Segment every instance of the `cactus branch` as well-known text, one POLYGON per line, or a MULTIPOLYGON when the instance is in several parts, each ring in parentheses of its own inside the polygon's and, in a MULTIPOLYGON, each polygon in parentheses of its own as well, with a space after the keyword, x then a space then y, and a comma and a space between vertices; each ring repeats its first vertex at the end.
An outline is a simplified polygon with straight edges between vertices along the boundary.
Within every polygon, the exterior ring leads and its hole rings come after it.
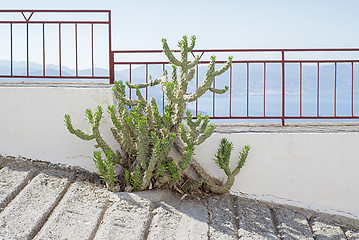
POLYGON ((217 94, 223 94, 227 92, 229 88, 227 85, 224 89, 219 89, 211 88, 210 86, 209 91, 210 91, 217 94))
POLYGON ((200 56, 198 56, 200 55, 196 56, 194 60, 190 63, 188 64, 187 68, 190 69, 196 66, 196 64, 197 66, 200 59, 200 56))
POLYGON ((196 100, 204 94, 209 89, 212 84, 214 80, 214 77, 206 75, 205 79, 197 90, 194 92, 193 93, 184 95, 184 101, 188 102, 192 102, 196 100))
POLYGON ((171 63, 177 66, 181 66, 181 62, 175 58, 167 43, 167 41, 164 37, 162 40, 162 42, 163 50, 165 54, 171 63))
POLYGON ((191 43, 189 47, 188 48, 189 53, 190 52, 194 49, 196 40, 196 36, 194 34, 191 38, 191 43))
POLYGON ((71 120, 70 115, 66 114, 65 117, 65 124, 69 132, 75 135, 81 139, 84 140, 89 141, 95 139, 94 135, 92 134, 88 134, 84 132, 80 129, 77 129, 75 130, 72 124, 71 120))
POLYGON ((234 57, 230 56, 225 64, 222 68, 213 72, 213 76, 217 76, 222 74, 226 71, 228 70, 232 63, 233 58, 234 57))
POLYGON ((167 73, 165 70, 162 77, 161 75, 161 77, 154 80, 153 81, 151 76, 149 76, 149 81, 147 83, 139 84, 131 84, 128 82, 126 82, 126 84, 128 87, 133 89, 134 88, 145 88, 151 86, 155 86, 161 83, 164 79, 165 78, 167 77, 167 73))

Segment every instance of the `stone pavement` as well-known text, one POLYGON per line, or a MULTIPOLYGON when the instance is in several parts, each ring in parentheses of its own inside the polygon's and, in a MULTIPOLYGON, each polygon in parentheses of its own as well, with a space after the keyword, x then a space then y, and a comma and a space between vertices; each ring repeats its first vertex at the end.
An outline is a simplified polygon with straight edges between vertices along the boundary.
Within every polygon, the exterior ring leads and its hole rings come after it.
POLYGON ((266 203, 229 194, 212 196, 204 196, 196 200, 188 200, 165 190, 134 193, 114 193, 108 191, 100 185, 96 175, 74 167, 0 156, 0 240, 15 239, 97 239, 137 239, 266 239, 359 239, 359 222, 355 220, 337 216, 322 214, 307 210, 280 205, 266 203))

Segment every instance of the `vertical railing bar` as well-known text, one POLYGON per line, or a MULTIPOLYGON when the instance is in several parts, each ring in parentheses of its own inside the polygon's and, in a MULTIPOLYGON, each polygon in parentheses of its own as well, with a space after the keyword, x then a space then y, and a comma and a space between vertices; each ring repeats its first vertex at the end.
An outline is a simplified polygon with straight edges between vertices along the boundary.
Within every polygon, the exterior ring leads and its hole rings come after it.
MULTIPOLYGON (((213 106, 212 112, 213 110, 212 115, 214 118, 215 116, 215 95, 214 91, 212 96, 213 100, 213 105, 212 108, 213 106)), ((215 89, 215 78, 214 76, 213 83, 213 89, 215 89)))
POLYGON ((108 45, 109 51, 109 83, 112 84, 114 83, 114 77, 115 79, 114 72, 114 55, 112 51, 112 36, 111 19, 111 11, 108 11, 108 27, 109 35, 108 33, 109 41, 109 47, 108 45))
POLYGON ((231 64, 230 67, 230 87, 229 92, 230 90, 229 95, 229 117, 232 117, 232 65, 234 64, 231 64))
POLYGON ((76 53, 75 53, 76 69, 76 77, 78 77, 78 40, 77 36, 78 38, 77 33, 77 23, 75 23, 75 49, 76 53))
POLYGON ((302 90, 303 92, 302 85, 302 62, 300 62, 300 117, 302 117, 302 90))
POLYGON ((266 88, 266 63, 264 63, 264 74, 263 89, 263 117, 267 116, 266 115, 265 113, 266 105, 265 97, 266 95, 266 90, 265 92, 266 88))
POLYGON ((247 118, 249 115, 249 64, 247 61, 247 68, 246 79, 247 97, 246 106, 247 104, 246 109, 247 118))
MULTIPOLYGON (((148 83, 148 64, 146 64, 146 83, 148 83)), ((145 98, 147 103, 148 101, 148 87, 144 88, 146 89, 146 97, 145 98)))
MULTIPOLYGON (((199 81, 199 68, 197 64, 196 69, 196 90, 198 89, 199 81)), ((195 100, 196 104, 196 118, 198 115, 198 98, 195 100)))
MULTIPOLYGON (((129 83, 132 84, 132 65, 130 62, 129 67, 129 83)), ((132 91, 130 87, 129 90, 129 99, 132 99, 132 91)))
POLYGON ((13 25, 14 24, 10 23, 10 62, 11 74, 9 75, 13 76, 13 25))
POLYGON ((353 107, 354 103, 354 83, 353 78, 354 80, 353 76, 354 76, 353 72, 354 62, 351 62, 351 114, 352 118, 354 115, 354 111, 353 107))
POLYGON ((282 62, 282 126, 286 125, 285 124, 285 61, 284 50, 281 50, 282 62))
POLYGON ((91 55, 92 67, 91 65, 92 69, 92 77, 94 77, 94 25, 95 24, 91 23, 91 55))
POLYGON ((317 62, 317 117, 319 117, 319 92, 320 94, 319 85, 319 79, 320 75, 319 62, 317 62))
POLYGON ((27 56, 27 76, 29 76, 29 24, 30 23, 26 22, 26 40, 27 56))
MULTIPOLYGON (((162 113, 164 113, 165 103, 165 96, 163 91, 162 93, 162 113)), ((165 70, 165 64, 162 64, 162 69, 164 73, 165 70)))
POLYGON ((335 62, 335 71, 334 86, 334 117, 336 117, 336 95, 337 79, 337 62, 335 62))
POLYGON ((45 23, 42 24, 43 33, 43 37, 42 41, 43 39, 43 45, 42 43, 43 47, 43 76, 47 75, 46 74, 45 69, 46 69, 45 60, 45 23))
POLYGON ((62 46, 61 41, 61 23, 59 23, 59 72, 61 77, 62 75, 62 66, 61 61, 62 63, 61 48, 61 44, 62 46))

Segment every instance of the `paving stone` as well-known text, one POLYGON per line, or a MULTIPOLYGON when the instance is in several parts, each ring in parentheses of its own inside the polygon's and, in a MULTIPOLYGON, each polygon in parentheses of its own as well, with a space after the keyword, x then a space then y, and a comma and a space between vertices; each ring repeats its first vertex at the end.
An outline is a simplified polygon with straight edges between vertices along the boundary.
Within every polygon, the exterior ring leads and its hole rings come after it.
POLYGON ((85 181, 81 182, 76 182, 71 185, 62 199, 38 234, 35 239, 39 240, 56 239, 74 239, 78 240, 91 238, 95 233, 96 229, 105 209, 106 203, 106 196, 105 191, 85 181))
POLYGON ((62 172, 48 172, 46 173, 41 173, 32 179, 32 181, 12 200, 0 215, 0 236, 4 239, 32 239, 33 237, 46 220, 66 190, 70 183, 71 174, 62 172))
POLYGON ((4 208, 18 193, 28 182, 33 176, 34 172, 30 170, 14 169, 10 167, 5 167, 0 170, 0 213, 4 208))
POLYGON ((201 201, 184 201, 180 203, 179 211, 181 215, 181 219, 178 227, 176 233, 178 239, 198 240, 203 239, 208 239, 208 215, 207 208, 205 202, 201 201))
POLYGON ((311 222, 310 221, 313 230, 315 239, 318 240, 329 240, 327 239, 336 240, 345 240, 347 239, 344 234, 341 228, 341 227, 338 226, 323 220, 319 218, 313 218, 311 222))
POLYGON ((348 240, 358 240, 359 238, 359 230, 346 229, 345 231, 345 235, 348 240))
POLYGON ((271 219, 271 213, 269 208, 264 204, 254 200, 242 198, 237 197, 236 202, 236 208, 238 220, 238 231, 239 239, 280 239, 275 232, 275 229, 271 219))
POLYGON ((209 239, 237 239, 238 237, 236 233, 237 232, 236 227, 236 218, 234 212, 234 204, 230 196, 226 195, 222 195, 220 196, 214 196, 208 199, 208 210, 210 215, 209 218, 209 239))
POLYGON ((179 225, 181 219, 181 215, 179 211, 175 208, 174 204, 169 204, 164 202, 160 202, 158 206, 152 211, 153 215, 152 222, 149 229, 148 240, 153 240, 177 239, 176 236, 176 232, 179 225))
POLYGON ((118 197, 115 200, 111 199, 111 204, 107 210, 95 236, 94 240, 111 240, 122 239, 131 240, 144 239, 145 237, 149 222, 150 222, 151 208, 151 202, 144 199, 131 200, 118 197))
POLYGON ((292 210, 285 208, 273 208, 273 212, 275 216, 277 227, 281 240, 298 239, 309 239, 313 240, 313 235, 307 219, 305 216, 292 210))

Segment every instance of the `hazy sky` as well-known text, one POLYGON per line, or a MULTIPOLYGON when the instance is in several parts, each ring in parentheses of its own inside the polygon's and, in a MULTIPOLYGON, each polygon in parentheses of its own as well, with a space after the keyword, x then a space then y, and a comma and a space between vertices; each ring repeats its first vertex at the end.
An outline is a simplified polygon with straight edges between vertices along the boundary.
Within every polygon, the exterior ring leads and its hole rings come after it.
POLYGON ((8 1, 2 0, 1 9, 108 9, 112 10, 113 49, 161 49, 161 37, 167 38, 170 44, 175 48, 177 42, 182 35, 197 35, 197 48, 354 48, 359 46, 359 33, 358 29, 359 17, 359 0, 234 0, 208 0, 204 1, 186 0, 179 1, 161 0, 115 0, 89 0, 85 1, 67 0, 56 1, 44 0, 18 0, 8 1))

